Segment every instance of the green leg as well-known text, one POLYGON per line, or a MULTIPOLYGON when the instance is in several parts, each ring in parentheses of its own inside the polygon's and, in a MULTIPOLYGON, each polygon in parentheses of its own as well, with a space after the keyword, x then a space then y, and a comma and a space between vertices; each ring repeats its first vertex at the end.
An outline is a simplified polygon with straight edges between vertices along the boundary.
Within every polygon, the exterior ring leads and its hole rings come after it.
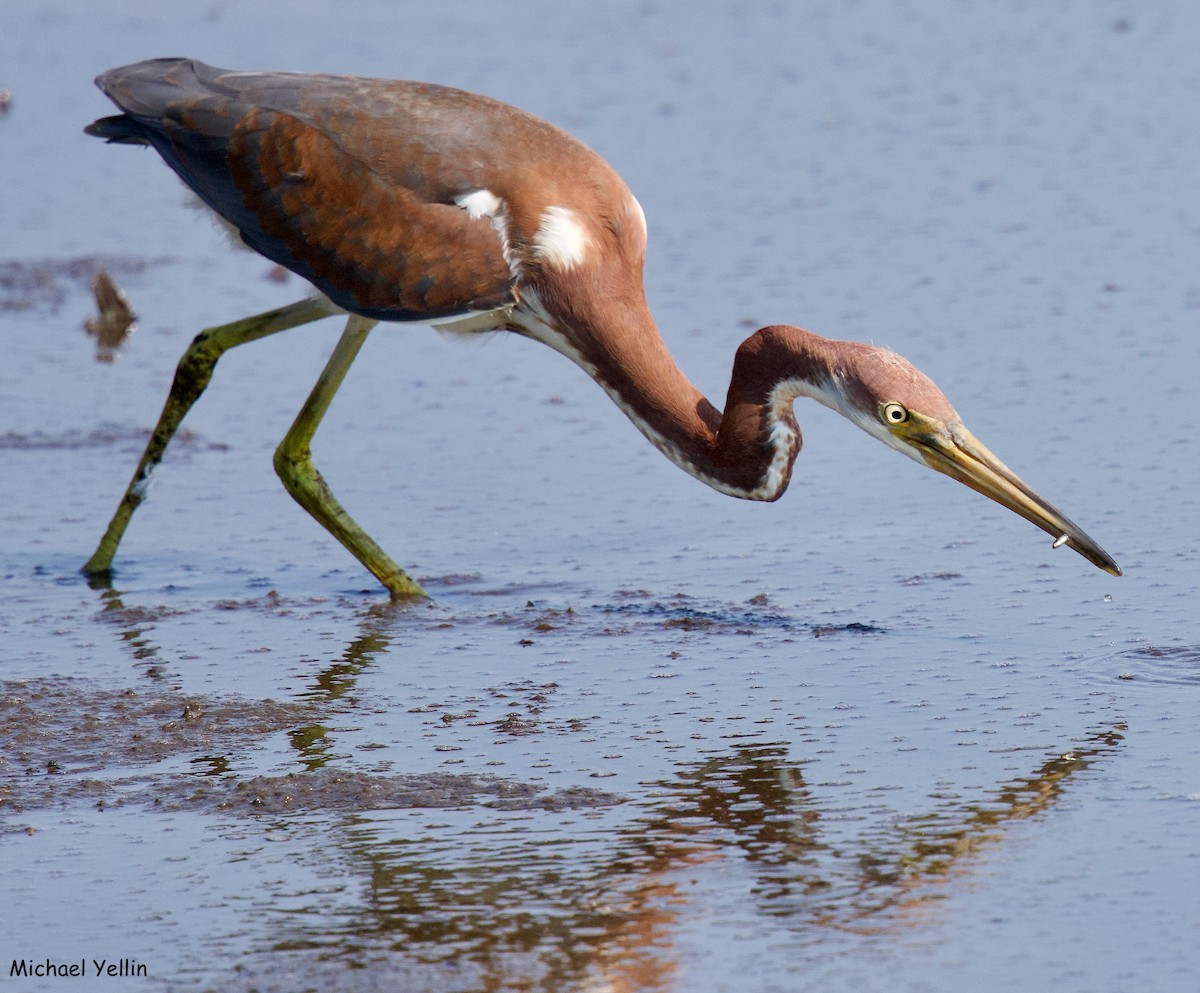
POLYGON ((110 574, 116 551, 135 510, 144 501, 151 476, 187 412, 203 392, 211 379, 216 362, 226 350, 330 315, 335 312, 324 299, 306 299, 296 303, 232 323, 207 329, 198 334, 180 360, 170 392, 158 422, 126 491, 94 554, 83 567, 83 572, 93 576, 110 574))
POLYGON ((310 446, 313 435, 353 361, 376 321, 351 315, 331 357, 292 426, 276 450, 274 462, 277 473, 292 496, 357 558, 389 591, 395 599, 427 596, 426 592, 374 542, 340 505, 312 461, 310 446))

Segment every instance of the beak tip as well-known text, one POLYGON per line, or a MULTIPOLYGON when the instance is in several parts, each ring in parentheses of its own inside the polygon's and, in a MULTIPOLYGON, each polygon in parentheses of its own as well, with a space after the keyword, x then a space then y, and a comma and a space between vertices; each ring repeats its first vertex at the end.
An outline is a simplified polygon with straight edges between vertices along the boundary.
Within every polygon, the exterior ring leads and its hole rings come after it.
POLYGON ((1113 558, 1094 544, 1091 549, 1082 553, 1094 564, 1109 575, 1119 577, 1123 575, 1123 571, 1113 558))
POLYGON ((1121 568, 1106 552, 1080 532, 1078 536, 1072 536, 1064 532, 1055 538, 1051 548, 1056 549, 1066 545, 1078 552, 1103 571, 1115 577, 1119 577, 1123 575, 1121 568), (1075 540, 1081 536, 1085 541, 1075 540))
POLYGON ((1081 553, 1095 565, 1103 571, 1111 576, 1118 577, 1122 576, 1123 572, 1119 565, 1105 552, 1096 547, 1094 552, 1090 551, 1081 553))

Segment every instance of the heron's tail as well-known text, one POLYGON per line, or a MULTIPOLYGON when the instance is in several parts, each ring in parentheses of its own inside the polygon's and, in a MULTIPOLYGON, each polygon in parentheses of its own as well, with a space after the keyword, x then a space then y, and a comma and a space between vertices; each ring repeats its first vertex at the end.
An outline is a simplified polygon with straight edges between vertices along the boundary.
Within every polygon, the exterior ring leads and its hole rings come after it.
POLYGON ((145 130, 135 119, 123 114, 101 118, 86 126, 83 131, 89 135, 102 138, 111 143, 121 143, 145 145, 151 144, 145 135, 145 130))

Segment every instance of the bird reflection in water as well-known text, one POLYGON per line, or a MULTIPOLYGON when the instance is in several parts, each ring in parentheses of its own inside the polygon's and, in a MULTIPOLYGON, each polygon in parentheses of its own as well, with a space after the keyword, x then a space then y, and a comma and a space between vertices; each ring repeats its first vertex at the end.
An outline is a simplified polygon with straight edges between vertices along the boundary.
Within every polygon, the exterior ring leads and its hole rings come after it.
POLYGON ((293 916, 272 936, 277 950, 309 949, 353 961, 371 949, 391 948, 407 961, 434 969, 451 965, 478 989, 604 990, 613 993, 676 993, 681 990, 682 954, 675 942, 704 893, 703 877, 724 859, 743 862, 759 915, 790 932, 833 929, 853 933, 882 933, 925 925, 954 884, 970 876, 988 848, 1003 844, 1011 824, 1051 812, 1074 776, 1112 753, 1123 741, 1123 725, 1099 729, 1029 772, 971 801, 937 797, 935 809, 908 817, 854 818, 854 825, 870 824, 861 836, 841 817, 826 825, 821 795, 806 784, 801 767, 789 759, 785 746, 745 746, 703 762, 655 790, 642 815, 589 838, 589 813, 579 813, 571 841, 553 833, 543 845, 505 829, 499 811, 491 824, 438 842, 396 835, 402 821, 351 820, 334 834, 341 839, 321 856, 342 861, 343 876, 362 878, 366 886, 339 907, 312 908, 310 922, 293 916), (493 844, 498 831, 511 841, 498 850, 493 844))
MULTIPOLYGON (((847 819, 836 794, 812 785, 787 744, 747 744, 687 765, 670 781, 646 785, 633 801, 567 791, 548 798, 534 789, 521 792, 476 775, 389 776, 326 760, 345 751, 334 730, 345 725, 360 676, 391 651, 397 617, 412 621, 400 603, 379 603, 362 613, 360 632, 336 657, 310 671, 300 704, 274 705, 267 721, 248 700, 236 725, 195 720, 196 731, 179 745, 204 743, 203 770, 212 790, 211 807, 223 815, 264 815, 271 826, 290 824, 298 839, 316 815, 320 840, 304 849, 323 878, 337 881, 310 904, 287 891, 265 897, 294 911, 274 916, 254 962, 270 972, 270 959, 309 952, 332 963, 368 965, 383 956, 401 959, 407 968, 453 969, 480 989, 606 990, 669 993, 680 989, 683 955, 677 940, 710 899, 717 875, 746 878, 756 917, 793 933, 888 933, 923 926, 959 883, 969 878, 988 849, 1005 844, 1011 824, 1051 813, 1076 775, 1112 755, 1123 743, 1124 725, 1102 726, 1062 752, 1048 755, 1026 774, 965 798, 939 791, 918 814, 898 815, 876 802, 847 819), (301 772, 276 777, 238 778, 247 739, 243 726, 257 723, 265 734, 284 727, 301 772), (245 797, 261 793, 264 802, 247 806, 245 797), (223 737, 230 739, 230 752, 216 750, 223 737)), ((101 619, 119 626, 133 664, 175 676, 147 635, 158 614, 126 607, 112 591, 103 591, 101 619)), ((528 714, 549 688, 506 684, 493 694, 498 713, 523 692, 528 714)), ((290 612, 296 607, 271 595, 228 608, 290 612)), ((100 719, 70 733, 114 733, 121 724, 100 719)), ((186 783, 184 807, 195 810, 201 790, 186 783)), ((504 730, 480 702, 478 716, 501 735, 504 730)), ((157 783, 156 798, 172 802, 170 783, 157 783)))

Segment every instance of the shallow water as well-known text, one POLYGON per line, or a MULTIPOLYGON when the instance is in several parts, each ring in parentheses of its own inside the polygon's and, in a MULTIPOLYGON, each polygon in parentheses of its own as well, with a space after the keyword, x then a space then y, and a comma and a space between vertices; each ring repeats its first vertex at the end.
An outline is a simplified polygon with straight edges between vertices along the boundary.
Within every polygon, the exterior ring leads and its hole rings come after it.
POLYGON ((904 4, 755 6, 675 4, 452 5, 435 10, 375 2, 217 5, 170 15, 110 2, 18 5, 0 29, 0 177, 0 336, 0 577, 0 987, 55 991, 72 981, 12 978, 11 961, 134 960, 146 977, 95 979, 96 988, 180 990, 725 990, 1195 989, 1200 983, 1197 822, 1200 799, 1200 520, 1195 422, 1199 116, 1192 5, 999 5, 927 16, 904 4), (270 458, 339 330, 329 321, 230 353, 176 441, 122 548, 112 589, 91 588, 78 574, 127 480, 185 342, 196 329, 291 301, 303 293, 184 208, 180 186, 155 157, 83 138, 80 127, 109 108, 89 80, 112 64, 183 52, 223 65, 420 77, 494 94, 563 124, 611 159, 649 216, 648 295, 679 363, 710 396, 722 397, 735 343, 754 326, 780 320, 897 348, 944 386, 972 431, 1114 553, 1127 575, 1110 578, 1007 512, 891 453, 812 403, 797 407, 807 442, 790 492, 776 505, 741 504, 704 489, 661 458, 582 374, 550 351, 520 340, 448 341, 422 328, 379 328, 317 437, 316 459, 349 510, 434 593, 434 603, 395 608, 276 484, 270 458), (96 269, 110 271, 139 314, 139 330, 107 364, 83 330, 96 269))

